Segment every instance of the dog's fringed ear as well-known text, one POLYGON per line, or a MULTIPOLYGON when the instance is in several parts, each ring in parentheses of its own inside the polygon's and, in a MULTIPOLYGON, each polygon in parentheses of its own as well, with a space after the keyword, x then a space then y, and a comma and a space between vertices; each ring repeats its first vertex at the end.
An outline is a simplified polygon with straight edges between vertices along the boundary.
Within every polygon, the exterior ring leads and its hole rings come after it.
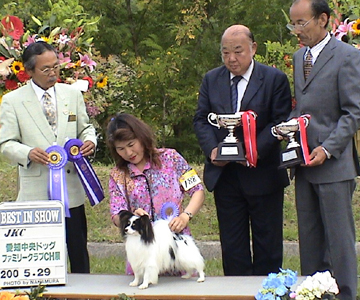
POLYGON ((151 221, 150 220, 148 215, 144 215, 140 217, 141 227, 140 225, 141 230, 140 235, 141 235, 141 239, 147 244, 149 244, 153 242, 154 240, 154 233, 151 221))
POLYGON ((125 229, 128 224, 129 220, 133 215, 133 213, 129 211, 125 210, 121 210, 119 214, 120 222, 120 232, 123 237, 125 236, 125 229))

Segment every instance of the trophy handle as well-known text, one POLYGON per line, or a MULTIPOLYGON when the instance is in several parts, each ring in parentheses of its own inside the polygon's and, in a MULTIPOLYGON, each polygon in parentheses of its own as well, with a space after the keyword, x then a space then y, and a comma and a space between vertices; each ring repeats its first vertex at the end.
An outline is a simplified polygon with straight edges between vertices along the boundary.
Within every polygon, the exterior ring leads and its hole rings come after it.
POLYGON ((220 126, 217 119, 217 115, 214 113, 209 113, 208 116, 208 122, 212 125, 218 128, 219 130, 220 128, 220 126), (215 120, 216 122, 216 123, 214 122, 215 120))
POLYGON ((271 132, 273 136, 277 138, 281 138, 282 137, 276 130, 276 126, 272 126, 274 127, 271 127, 271 132))

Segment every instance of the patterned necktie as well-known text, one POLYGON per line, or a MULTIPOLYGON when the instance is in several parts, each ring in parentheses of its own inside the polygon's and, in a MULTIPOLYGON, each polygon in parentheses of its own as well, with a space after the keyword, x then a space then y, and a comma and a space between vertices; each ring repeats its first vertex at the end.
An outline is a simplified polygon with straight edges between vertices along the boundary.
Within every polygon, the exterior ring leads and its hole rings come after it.
POLYGON ((238 91, 237 87, 238 83, 242 78, 242 76, 236 76, 232 78, 231 93, 232 107, 234 112, 237 112, 238 96, 238 91))
POLYGON ((312 55, 310 50, 308 50, 307 54, 304 61, 304 76, 305 80, 307 79, 311 71, 313 65, 312 64, 312 55))
POLYGON ((51 100, 51 97, 46 91, 43 96, 43 110, 45 115, 47 119, 49 124, 54 132, 55 132, 56 128, 56 112, 55 107, 51 100))

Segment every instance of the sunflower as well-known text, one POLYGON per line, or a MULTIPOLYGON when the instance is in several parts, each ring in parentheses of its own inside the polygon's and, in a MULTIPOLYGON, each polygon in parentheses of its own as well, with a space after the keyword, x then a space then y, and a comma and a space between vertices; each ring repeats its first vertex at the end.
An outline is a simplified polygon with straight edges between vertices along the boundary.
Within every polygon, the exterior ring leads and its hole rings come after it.
POLYGON ((352 28, 354 32, 355 35, 360 35, 360 18, 358 19, 353 23, 352 28))
POLYGON ((105 87, 107 85, 108 77, 106 76, 100 76, 98 79, 97 84, 96 82, 97 88, 99 88, 100 89, 105 87))
POLYGON ((14 61, 11 67, 12 70, 15 75, 19 73, 21 71, 25 71, 25 69, 22 62, 18 61, 14 61))

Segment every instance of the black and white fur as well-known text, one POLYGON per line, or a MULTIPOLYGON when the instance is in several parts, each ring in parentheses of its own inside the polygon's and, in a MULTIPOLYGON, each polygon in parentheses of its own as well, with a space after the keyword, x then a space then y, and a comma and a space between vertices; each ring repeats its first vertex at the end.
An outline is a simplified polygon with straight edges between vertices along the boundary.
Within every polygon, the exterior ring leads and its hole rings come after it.
POLYGON ((204 267, 204 260, 199 250, 191 236, 183 234, 178 234, 171 232, 167 220, 159 220, 152 223, 147 215, 139 217, 128 211, 120 211, 120 227, 121 233, 125 241, 125 247, 128 260, 134 272, 135 279, 128 285, 133 286, 139 286, 140 289, 146 289, 151 284, 157 284, 159 274, 164 272, 177 270, 187 272, 181 278, 190 278, 193 272, 197 271, 199 275, 198 282, 202 282, 205 280, 204 267))

